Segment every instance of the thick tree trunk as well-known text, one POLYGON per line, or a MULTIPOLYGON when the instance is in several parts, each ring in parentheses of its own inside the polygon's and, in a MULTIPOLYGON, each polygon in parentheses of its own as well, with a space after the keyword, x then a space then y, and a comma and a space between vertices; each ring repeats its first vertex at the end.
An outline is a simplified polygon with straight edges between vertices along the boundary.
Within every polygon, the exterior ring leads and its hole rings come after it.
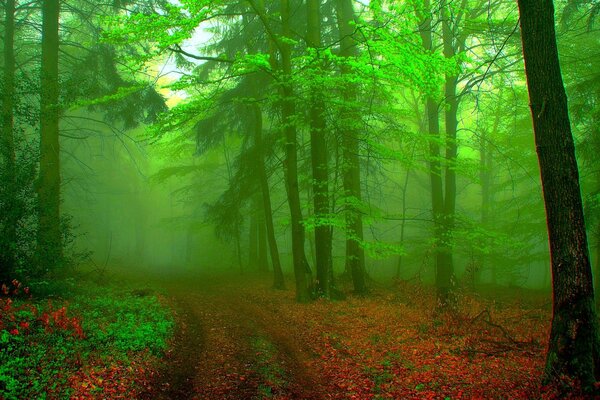
POLYGON ((520 21, 527 82, 545 204, 551 256, 553 287, 553 315, 545 373, 545 382, 560 380, 564 375, 580 380, 587 389, 600 377, 600 345, 592 279, 575 151, 570 125, 566 96, 561 74, 556 43, 553 1, 549 0, 519 0, 520 21))
MULTIPOLYGON (((347 205, 346 218, 346 269, 351 272, 355 293, 362 294, 367 292, 365 277, 364 249, 360 246, 363 241, 363 227, 362 216, 355 204, 362 202, 359 135, 356 125, 360 119, 355 110, 348 109, 343 111, 342 121, 344 126, 342 134, 343 166, 343 184, 345 197, 350 200, 347 205)), ((340 39, 340 56, 348 58, 356 56, 357 52, 357 46, 353 37, 354 31, 353 24, 355 20, 353 5, 351 0, 336 0, 336 9, 340 39)), ((344 103, 351 103, 355 101, 357 96, 356 89, 350 82, 343 90, 344 103)), ((348 68, 344 67, 341 72, 345 74, 350 72, 348 68)))
POLYGON ((38 256, 43 268, 51 269, 59 265, 62 261, 62 247, 60 217, 60 192, 61 178, 60 171, 59 116, 60 112, 59 99, 58 64, 59 44, 59 0, 44 0, 42 4, 43 23, 42 30, 41 102, 40 129, 40 168, 38 186, 39 223, 38 230, 38 256))
MULTIPOLYGON (((315 251, 317 284, 316 289, 321 296, 329 297, 330 293, 329 271, 331 267, 332 238, 330 225, 324 223, 330 214, 329 203, 328 182, 329 178, 328 167, 328 153, 326 135, 326 123, 323 115, 324 111, 324 105, 318 88, 313 85, 311 94, 310 121, 311 155, 313 182, 313 195, 315 224, 315 251)), ((307 13, 308 17, 307 32, 307 40, 309 47, 318 50, 321 46, 321 25, 320 0, 307 0, 307 13)))
MULTIPOLYGON (((310 299, 306 279, 306 269, 307 265, 304 247, 305 240, 298 181, 297 162, 297 133, 294 121, 296 111, 295 109, 293 89, 290 81, 292 72, 290 43, 283 39, 279 44, 281 53, 282 77, 282 93, 281 110, 285 142, 285 151, 286 155, 285 162, 286 184, 287 194, 291 218, 293 264, 296 286, 296 298, 298 302, 306 302, 310 299)), ((290 17, 290 9, 289 0, 281 0, 281 10, 282 34, 284 38, 291 38, 290 17)))
POLYGON ((4 65, 3 77, 4 81, 4 92, 2 98, 2 117, 1 126, 2 132, 0 137, 1 145, 0 149, 5 163, 5 179, 7 202, 3 211, 7 213, 5 220, 6 224, 3 231, 2 248, 0 248, 0 282, 10 279, 16 265, 14 246, 17 240, 18 206, 16 196, 16 159, 14 129, 15 67, 14 41, 15 29, 15 0, 6 0, 4 8, 5 17, 4 34, 4 47, 3 51, 4 65))

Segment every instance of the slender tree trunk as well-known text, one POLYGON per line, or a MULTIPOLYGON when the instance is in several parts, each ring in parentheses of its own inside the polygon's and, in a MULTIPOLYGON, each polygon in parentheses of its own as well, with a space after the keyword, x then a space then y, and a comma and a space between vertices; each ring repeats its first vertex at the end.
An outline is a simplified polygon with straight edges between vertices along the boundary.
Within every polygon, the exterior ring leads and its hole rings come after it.
POLYGON ((15 193, 17 188, 16 175, 16 158, 14 129, 15 70, 14 40, 15 30, 15 0, 6 0, 4 8, 5 15, 3 56, 4 60, 4 92, 2 98, 2 131, 0 139, 2 155, 5 161, 5 171, 7 203, 4 210, 8 214, 5 219, 6 226, 3 232, 4 236, 2 242, 5 247, 0 249, 0 282, 10 278, 16 266, 15 252, 14 248, 17 240, 17 224, 19 211, 15 193))
MULTIPOLYGON (((310 298, 307 285, 306 276, 307 264, 304 247, 305 240, 298 181, 297 162, 297 133, 294 121, 296 112, 291 81, 292 68, 291 61, 291 46, 286 40, 281 40, 279 44, 281 55, 282 79, 282 93, 281 110, 285 142, 285 169, 287 194, 291 218, 293 264, 296 286, 296 298, 298 302, 306 302, 310 298)), ((285 39, 291 38, 290 17, 290 9, 289 0, 281 0, 281 10, 282 34, 285 39)))
MULTIPOLYGON (((497 111, 492 128, 491 135, 483 131, 480 140, 480 171, 481 193, 481 224, 484 229, 488 229, 491 223, 490 216, 490 208, 492 203, 493 193, 493 182, 492 175, 494 158, 490 143, 497 134, 502 114, 497 111)), ((481 254, 479 258, 479 264, 475 279, 475 284, 479 283, 481 274, 487 266, 487 254, 481 254)), ((496 274, 496 266, 492 263, 490 267, 491 278, 492 284, 496 284, 497 279, 496 274)), ((499 102, 502 102, 502 93, 499 93, 499 102)))
POLYGON ((264 213, 264 219, 269 250, 271 258, 271 263, 273 268, 274 280, 273 287, 277 289, 284 289, 285 285, 274 228, 272 207, 269 184, 265 166, 265 155, 262 137, 263 124, 262 123, 262 114, 259 107, 255 106, 254 111, 256 124, 255 127, 255 144, 257 149, 258 173, 262 197, 264 213))
MULTIPOLYGON (((440 130, 438 104, 433 97, 429 96, 426 100, 426 111, 429 135, 429 166, 430 174, 431 196, 434 236, 436 244, 435 258, 436 276, 436 285, 438 300, 438 306, 443 307, 447 304, 450 292, 451 272, 451 260, 449 256, 445 223, 445 216, 444 197, 440 149, 440 130)), ((423 46, 428 51, 433 51, 431 6, 430 2, 426 0, 423 7, 424 13, 419 28, 423 46)))
MULTIPOLYGON (((363 241, 363 226, 362 215, 356 205, 362 201, 361 186, 360 151, 357 123, 360 119, 355 110, 347 109, 343 111, 342 119, 343 125, 342 138, 343 162, 343 183, 345 196, 348 200, 346 215, 346 228, 347 232, 346 247, 346 269, 351 271, 355 293, 362 294, 367 292, 365 277, 364 251, 361 245, 363 241)), ((355 16, 351 0, 336 0, 336 9, 340 39, 340 57, 350 58, 357 55, 357 46, 353 37, 355 16)), ((356 87, 350 82, 343 90, 343 98, 346 105, 355 102, 357 97, 356 87)), ((342 67, 342 75, 350 72, 349 67, 342 67)))
MULTIPOLYGON (((326 135, 326 124, 323 114, 325 108, 318 88, 313 85, 311 94, 310 119, 311 154, 313 185, 314 212, 316 225, 315 230, 315 251, 317 283, 316 287, 318 294, 329 298, 330 292, 329 271, 331 267, 332 238, 330 225, 325 222, 329 215, 329 203, 328 182, 329 178, 328 165, 328 153, 326 135)), ((321 25, 320 0, 307 0, 307 13, 308 17, 307 32, 307 40, 309 47, 318 51, 321 46, 321 25)))
MULTIPOLYGON (((401 245, 405 245, 404 244, 406 225, 407 198, 409 180, 412 169, 411 167, 408 167, 406 172, 404 181, 402 189, 402 209, 401 207, 403 217, 401 222, 400 231, 400 241, 401 245)), ((399 254, 397 262, 395 278, 399 280, 401 275, 403 264, 402 266, 403 256, 399 254)), ((414 156, 415 147, 413 145, 413 149, 411 157, 414 156)))
MULTIPOLYGON (((452 244, 452 238, 455 222, 456 196, 456 176, 455 169, 457 153, 457 144, 456 139, 457 125, 458 100, 456 95, 457 79, 456 75, 447 75, 444 90, 446 107, 445 108, 445 165, 444 183, 443 210, 441 216, 440 236, 441 240, 440 248, 437 254, 437 265, 436 284, 438 291, 438 304, 443 307, 447 305, 450 300, 451 293, 453 288, 454 272, 452 244)), ((448 10, 448 4, 444 1, 441 7, 442 21, 443 55, 449 59, 455 56, 453 38, 448 10)))
POLYGON ((548 0, 518 0, 525 66, 536 145, 540 168, 549 237, 552 270, 553 292, 553 314, 545 373, 545 382, 557 381, 566 376, 580 380, 585 388, 591 389, 600 376, 600 343, 591 272, 575 151, 569 120, 567 100, 562 79, 556 43, 553 1, 548 0))
POLYGON ((269 270, 269 266, 267 254, 267 245, 266 228, 264 212, 264 205, 260 212, 257 229, 258 227, 258 259, 259 271, 263 272, 267 272, 269 270))
MULTIPOLYGON (((249 242, 248 249, 249 247, 248 258, 248 264, 251 269, 256 269, 260 270, 260 266, 258 264, 258 211, 260 207, 263 207, 258 198, 258 196, 254 196, 253 200, 254 204, 254 213, 250 216, 249 235, 249 242)), ((261 161, 258 159, 257 163, 261 161)))
MULTIPOLYGON (((600 290, 600 223, 598 223, 596 227, 595 241, 594 252, 594 266, 595 294, 600 290)), ((595 298, 596 306, 597 310, 600 305, 600 296, 596 295, 595 298)))
POLYGON ((38 187, 39 222, 38 229, 38 256, 44 267, 51 269, 59 265, 63 261, 60 219, 60 192, 61 178, 60 171, 59 116, 60 112, 59 99, 58 64, 59 44, 59 0, 44 0, 42 4, 43 23, 42 30, 41 102, 40 129, 40 169, 38 187))

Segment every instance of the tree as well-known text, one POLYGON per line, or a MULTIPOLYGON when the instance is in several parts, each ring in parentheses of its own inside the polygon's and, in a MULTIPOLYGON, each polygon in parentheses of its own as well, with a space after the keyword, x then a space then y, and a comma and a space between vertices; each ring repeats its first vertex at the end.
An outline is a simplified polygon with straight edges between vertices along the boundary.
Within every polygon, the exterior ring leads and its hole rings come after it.
POLYGON ((303 221, 300 198, 298 180, 297 139, 297 131, 294 121, 296 110, 294 99, 294 89, 292 83, 292 50, 290 42, 292 39, 290 5, 289 0, 280 0, 281 24, 281 35, 283 39, 271 38, 276 41, 281 57, 281 93, 282 97, 281 108, 282 127, 285 140, 285 163, 286 187, 291 219, 293 264, 296 286, 296 299, 300 302, 308 301, 309 297, 306 275, 307 263, 304 246, 305 242, 303 221))
MULTIPOLYGON (((341 145, 343 154, 343 177, 344 195, 346 199, 346 261, 348 269, 352 276, 355 293, 362 294, 367 292, 365 277, 364 251, 361 245, 363 241, 363 226, 362 217, 359 205, 362 200, 361 185, 360 152, 358 130, 356 126, 357 116, 352 103, 357 102, 357 89, 352 82, 346 82, 343 91, 344 107, 342 117, 341 145)), ((336 0, 337 21, 340 38, 340 56, 344 58, 349 59, 356 56, 358 51, 355 39, 353 26, 355 22, 355 15, 351 0, 336 0)), ((350 74, 350 67, 346 65, 342 67, 341 75, 350 74)))
POLYGON ((266 227, 266 235, 273 269, 274 277, 273 287, 277 289, 285 289, 284 279, 279 255, 279 251, 275 235, 275 230, 273 220, 273 214, 271 202, 271 198, 268 178, 265 166, 265 159, 263 137, 263 118, 261 108, 257 105, 253 106, 255 125, 255 129, 254 136, 259 183, 261 192, 261 198, 263 202, 264 220, 258 222, 266 227))
POLYGON ((4 224, 2 246, 0 250, 0 281, 9 278, 15 267, 15 248, 17 230, 16 228, 18 217, 16 210, 16 157, 14 131, 15 63, 14 45, 15 27, 15 0, 6 0, 4 8, 5 17, 4 36, 4 46, 3 50, 4 66, 3 81, 4 87, 2 99, 2 113, 0 143, 0 148, 4 163, 5 174, 4 178, 9 189, 7 192, 6 201, 2 211, 8 214, 4 218, 4 224))
POLYGON ((545 371, 545 382, 557 381, 564 375, 578 379, 588 390, 600 376, 600 340, 584 219, 575 149, 570 124, 567 101, 561 73, 556 42, 553 2, 548 0, 519 0, 520 23, 528 90, 545 203, 550 249, 553 284, 553 315, 545 371))
MULTIPOLYGON (((326 222, 330 213, 329 194, 329 183, 327 137, 326 122, 324 117, 325 107, 318 89, 314 83, 311 87, 310 102, 310 120, 311 156, 313 183, 313 196, 315 227, 316 272, 317 280, 316 288, 319 294, 329 298, 330 292, 330 271, 332 267, 332 229, 326 222)), ((321 21, 320 2, 316 0, 307 0, 307 42, 310 49, 317 55, 321 47, 321 21)), ((315 73, 323 72, 318 58, 315 73)))
POLYGON ((59 53, 59 18, 60 2, 55 0, 44 0, 42 4, 43 23, 42 30, 41 98, 40 131, 40 169, 38 187, 39 224, 38 229, 38 253, 40 260, 44 260, 48 268, 54 268, 62 262, 62 243, 60 221, 60 188, 61 182, 60 165, 59 122, 60 115, 58 67, 59 53))

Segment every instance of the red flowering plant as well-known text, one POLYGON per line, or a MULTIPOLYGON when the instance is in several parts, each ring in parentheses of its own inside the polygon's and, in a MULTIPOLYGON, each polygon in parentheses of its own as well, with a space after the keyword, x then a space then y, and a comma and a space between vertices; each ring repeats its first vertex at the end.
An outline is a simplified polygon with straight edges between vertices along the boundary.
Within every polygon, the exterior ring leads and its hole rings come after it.
POLYGON ((35 330, 41 330, 47 333, 61 331, 69 334, 77 338, 81 338, 85 337, 81 324, 81 318, 69 316, 65 305, 57 309, 49 300, 46 306, 40 306, 28 301, 21 301, 23 297, 31 299, 31 295, 29 287, 23 285, 20 281, 13 279, 9 285, 3 283, 0 289, 0 331, 5 331, 12 335, 26 335, 31 333, 35 330))

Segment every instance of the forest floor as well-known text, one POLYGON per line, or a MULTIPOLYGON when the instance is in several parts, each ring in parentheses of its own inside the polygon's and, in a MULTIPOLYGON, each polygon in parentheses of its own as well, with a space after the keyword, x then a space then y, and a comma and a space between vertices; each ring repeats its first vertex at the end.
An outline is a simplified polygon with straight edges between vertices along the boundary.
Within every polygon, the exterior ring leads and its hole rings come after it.
POLYGON ((342 301, 319 300, 305 305, 295 304, 292 288, 282 291, 272 290, 268 279, 249 276, 225 279, 206 276, 197 276, 161 283, 167 292, 167 301, 176 311, 179 328, 157 379, 141 397, 147 399, 372 399, 555 398, 557 392, 540 386, 550 315, 549 295, 514 289, 491 298, 473 294, 459 295, 456 311, 440 314, 434 312, 435 300, 429 289, 403 282, 391 287, 375 287, 367 297, 350 296, 342 301))

